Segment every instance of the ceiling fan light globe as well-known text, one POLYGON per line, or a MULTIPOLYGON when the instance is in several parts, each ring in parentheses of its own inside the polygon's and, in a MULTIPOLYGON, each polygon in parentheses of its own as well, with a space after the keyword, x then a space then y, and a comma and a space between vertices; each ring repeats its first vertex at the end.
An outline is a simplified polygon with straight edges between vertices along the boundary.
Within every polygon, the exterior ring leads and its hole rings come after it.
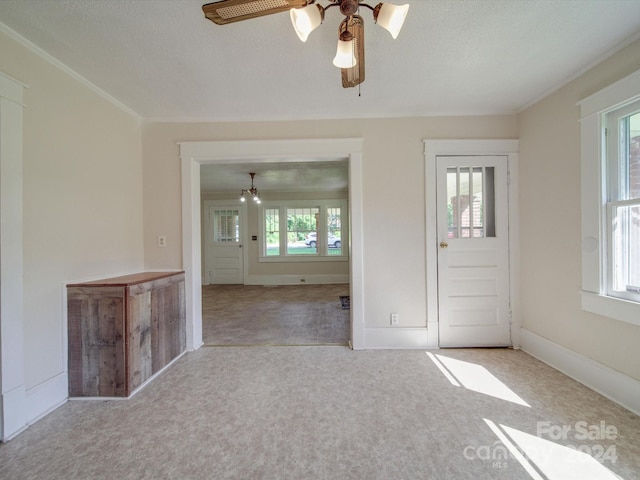
POLYGON ((294 30, 302 42, 306 42, 310 33, 322 23, 323 18, 321 7, 318 5, 312 4, 305 7, 290 10, 290 16, 294 30))
POLYGON ((338 40, 337 53, 333 60, 333 65, 339 68, 350 68, 354 67, 357 63, 356 57, 354 55, 354 49, 353 40, 343 41, 345 40, 338 40))
POLYGON ((389 31, 393 38, 396 39, 401 29, 406 18, 409 7, 409 4, 401 5, 397 5, 386 3, 381 3, 376 19, 375 18, 377 24, 389 31))

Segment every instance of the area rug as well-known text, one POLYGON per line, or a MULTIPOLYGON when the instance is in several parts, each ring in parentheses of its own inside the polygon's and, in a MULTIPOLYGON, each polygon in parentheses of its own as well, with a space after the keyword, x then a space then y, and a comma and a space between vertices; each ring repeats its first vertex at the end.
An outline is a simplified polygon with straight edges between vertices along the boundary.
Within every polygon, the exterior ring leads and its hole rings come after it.
POLYGON ((350 308, 350 296, 339 296, 341 304, 343 310, 349 310, 350 308))

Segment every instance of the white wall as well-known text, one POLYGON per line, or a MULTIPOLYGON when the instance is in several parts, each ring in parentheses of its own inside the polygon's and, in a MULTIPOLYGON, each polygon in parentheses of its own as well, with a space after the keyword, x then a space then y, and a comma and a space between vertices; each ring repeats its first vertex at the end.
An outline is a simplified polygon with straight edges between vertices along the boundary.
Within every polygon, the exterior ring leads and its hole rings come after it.
POLYGON ((24 360, 27 401, 31 407, 27 420, 32 419, 66 398, 66 306, 63 300, 63 282, 129 273, 143 269, 142 169, 141 163, 140 122, 135 115, 118 107, 67 73, 6 35, 0 32, 0 70, 29 85, 24 92, 23 213, 24 263, 24 360))
POLYGON ((580 136, 579 113, 577 102, 640 68, 640 41, 636 41, 613 56, 523 112, 518 117, 520 148, 521 301, 523 328, 536 335, 640 381, 640 327, 582 311, 580 303, 581 277, 581 247, 580 136))

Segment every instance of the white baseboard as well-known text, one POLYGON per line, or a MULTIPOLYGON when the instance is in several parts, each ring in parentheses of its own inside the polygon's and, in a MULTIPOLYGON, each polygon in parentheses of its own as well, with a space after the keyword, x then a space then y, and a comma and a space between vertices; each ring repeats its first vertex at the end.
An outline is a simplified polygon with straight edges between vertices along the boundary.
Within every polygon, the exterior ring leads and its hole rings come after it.
POLYGON ((538 359, 636 414, 640 416, 640 381, 614 370, 609 367, 526 330, 521 328, 520 335, 521 349, 538 359))
POLYGON ((334 274, 332 275, 250 275, 244 278, 244 285, 293 285, 316 284, 349 284, 349 274, 334 274))
POLYGON ((10 390, 5 392, 0 395, 0 406, 2 409, 2 441, 7 441, 13 438, 23 431, 28 427, 27 420, 27 414, 25 402, 25 390, 22 384, 10 390))
POLYGON ((27 411, 27 423, 30 425, 42 418, 66 402, 68 398, 68 377, 67 372, 63 372, 27 390, 25 396, 27 411))
POLYGON ((365 328, 364 333, 364 349, 430 349, 428 339, 426 327, 412 327, 402 328, 390 327, 388 328, 365 328))

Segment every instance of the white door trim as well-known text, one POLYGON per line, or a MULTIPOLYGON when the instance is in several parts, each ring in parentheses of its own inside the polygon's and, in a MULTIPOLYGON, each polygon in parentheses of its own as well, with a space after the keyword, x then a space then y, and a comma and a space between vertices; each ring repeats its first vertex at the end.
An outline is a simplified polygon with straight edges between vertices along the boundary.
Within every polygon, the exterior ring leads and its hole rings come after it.
POLYGON ((519 334, 521 326, 519 311, 518 281, 519 277, 519 227, 517 214, 519 210, 518 201, 518 140, 505 139, 457 140, 442 140, 424 139, 426 204, 425 208, 426 240, 425 244, 427 311, 427 340, 428 348, 439 348, 438 303, 437 236, 436 185, 436 160, 437 156, 456 155, 507 155, 508 162, 509 234, 509 283, 512 317, 511 321, 512 343, 514 348, 520 348, 519 334))
POLYGON ((363 138, 344 138, 339 139, 277 140, 185 142, 179 142, 182 176, 182 228, 183 268, 186 274, 187 349, 194 350, 202 346, 201 249, 201 223, 200 168, 202 164, 221 164, 241 161, 257 163, 313 161, 330 161, 339 158, 347 158, 349 166, 350 252, 351 335, 352 347, 356 349, 364 349, 364 294, 363 290, 364 274, 363 270, 362 225, 363 196, 362 161, 363 138))
POLYGON ((0 216, 2 220, 2 227, 0 231, 0 306, 0 440, 6 441, 18 434, 28 426, 29 414, 25 385, 23 332, 24 328, 23 242, 23 91, 26 85, 0 72, 0 216))

